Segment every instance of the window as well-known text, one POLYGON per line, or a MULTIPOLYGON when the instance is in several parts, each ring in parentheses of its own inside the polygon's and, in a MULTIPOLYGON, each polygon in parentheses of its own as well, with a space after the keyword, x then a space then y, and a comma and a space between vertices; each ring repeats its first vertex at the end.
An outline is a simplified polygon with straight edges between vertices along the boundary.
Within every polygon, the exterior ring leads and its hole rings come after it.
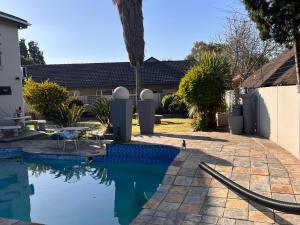
POLYGON ((97 90, 96 91, 96 96, 101 96, 102 95, 102 91, 103 90, 99 89, 97 90))
POLYGON ((106 89, 102 90, 102 95, 112 95, 112 90, 110 89, 106 89))

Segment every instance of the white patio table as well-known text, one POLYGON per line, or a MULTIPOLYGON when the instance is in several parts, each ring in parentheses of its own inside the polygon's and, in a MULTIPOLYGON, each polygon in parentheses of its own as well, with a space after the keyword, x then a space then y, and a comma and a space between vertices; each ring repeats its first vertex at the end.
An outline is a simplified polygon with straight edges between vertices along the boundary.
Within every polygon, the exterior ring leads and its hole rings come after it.
MULTIPOLYGON (((87 130, 91 129, 88 127, 64 127, 56 129, 61 132, 62 132, 79 133, 77 132, 82 133, 84 133, 85 134, 87 130)), ((57 142, 59 147, 60 147, 60 143, 58 138, 58 142, 57 142)), ((78 142, 78 147, 79 145, 79 140, 78 142)), ((87 139, 87 136, 86 137, 87 139)))
MULTIPOLYGON (((31 116, 18 116, 20 117, 16 116, 12 116, 14 117, 3 117, 3 120, 10 120, 15 122, 15 125, 19 125, 19 121, 24 121, 28 120, 31 119, 31 116)), ((21 131, 22 131, 24 127, 21 127, 21 131)), ((25 126, 25 122, 24 122, 24 126, 25 126)))

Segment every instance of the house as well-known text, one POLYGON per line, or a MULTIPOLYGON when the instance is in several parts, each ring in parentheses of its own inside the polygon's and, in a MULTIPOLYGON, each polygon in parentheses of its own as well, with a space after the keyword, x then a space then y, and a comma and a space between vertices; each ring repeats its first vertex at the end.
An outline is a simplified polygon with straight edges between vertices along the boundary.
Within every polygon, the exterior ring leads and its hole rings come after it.
POLYGON ((256 71, 249 77, 243 82, 242 87, 251 88, 268 87, 273 86, 296 85, 297 81, 296 74, 295 62, 295 58, 293 49, 285 51, 276 58, 272 60, 268 63, 263 66, 258 70, 256 71))
POLYGON ((9 116, 13 116, 16 110, 19 106, 23 107, 22 94, 22 76, 19 45, 18 30, 27 28, 30 25, 27 21, 9 14, 0 11, 0 123, 5 123, 1 118, 9 116))
POLYGON ((300 90, 297 82, 294 53, 293 49, 285 51, 275 59, 266 64, 260 69, 255 72, 243 82, 242 86, 248 88, 252 89, 254 107, 252 108, 255 113, 256 130, 258 135, 268 138, 284 148, 297 157, 300 158, 300 90))
MULTIPOLYGON (((55 82, 67 88, 72 96, 77 96, 88 104, 93 102, 96 97, 94 96, 111 96, 113 89, 119 86, 125 86, 133 97, 135 93, 135 75, 133 67, 130 66, 129 62, 113 62, 111 63, 96 63, 74 64, 41 65, 26 66, 26 72, 27 76, 31 76, 34 81, 41 82, 47 80, 55 82)), ((156 95, 162 95, 176 92, 181 79, 187 71, 195 62, 190 60, 166 61, 160 61, 152 57, 145 61, 142 70, 141 68, 142 84, 142 88, 147 88, 152 90, 156 95)))

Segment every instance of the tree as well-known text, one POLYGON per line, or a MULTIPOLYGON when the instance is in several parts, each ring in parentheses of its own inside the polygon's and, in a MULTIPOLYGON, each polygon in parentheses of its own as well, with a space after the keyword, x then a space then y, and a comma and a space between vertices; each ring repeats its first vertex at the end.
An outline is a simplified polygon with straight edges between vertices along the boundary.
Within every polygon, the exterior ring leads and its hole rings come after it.
POLYGON ((198 63, 194 67, 190 69, 187 73, 182 79, 179 86, 178 95, 182 97, 188 105, 189 108, 194 108, 196 113, 197 119, 196 123, 193 123, 195 130, 208 130, 216 128, 216 122, 215 115, 217 108, 221 106, 223 102, 224 98, 225 87, 226 87, 224 78, 227 73, 229 68, 225 59, 222 55, 219 54, 206 52, 207 53, 203 53, 198 63))
POLYGON ((123 29, 123 35, 131 66, 133 66, 135 70, 136 88, 136 104, 139 97, 141 90, 141 67, 143 66, 144 58, 144 49, 145 45, 144 38, 143 15, 142 8, 142 0, 113 0, 113 3, 118 7, 119 14, 123 29))
POLYGON ((246 79, 256 70, 269 61, 272 57, 276 56, 281 48, 273 42, 269 41, 262 41, 259 36, 259 33, 254 24, 247 18, 235 15, 231 17, 227 18, 227 22, 225 27, 225 31, 223 39, 224 47, 224 54, 227 59, 230 66, 230 72, 231 80, 237 76, 239 76, 239 82, 241 83, 246 79))
POLYGON ((300 42, 300 0, 291 0, 287 1, 277 0, 243 0, 251 18, 256 24, 260 32, 260 35, 263 40, 273 40, 280 44, 284 44, 289 47, 294 46, 295 56, 297 83, 299 85, 300 78, 299 69, 300 42))
POLYGON ((19 42, 20 50, 21 64, 22 66, 26 65, 30 65, 33 64, 33 60, 32 59, 29 55, 27 46, 26 45, 26 41, 25 39, 21 39, 19 42))
POLYGON ((43 52, 39 50, 38 44, 37 42, 31 41, 28 43, 28 47, 27 47, 25 39, 21 39, 19 42, 20 49, 21 65, 24 66, 26 65, 45 64, 44 58, 43 56, 43 52))
POLYGON ((64 127, 77 126, 77 124, 85 110, 85 106, 83 105, 76 105, 74 104, 70 106, 70 105, 67 101, 56 106, 56 109, 53 114, 52 117, 53 122, 58 125, 64 127))
POLYGON ((39 83, 32 80, 32 78, 27 78, 25 82, 23 89, 23 95, 25 102, 33 108, 37 112, 43 116, 48 120, 52 120, 52 119, 56 118, 58 107, 62 104, 66 103, 68 98, 68 91, 63 87, 54 82, 46 81, 39 83))
POLYGON ((220 43, 213 43, 215 42, 206 43, 202 41, 196 41, 194 44, 190 54, 186 56, 186 59, 189 60, 194 60, 199 61, 201 57, 202 53, 207 52, 223 53, 225 47, 224 44, 220 43))
POLYGON ((43 55, 43 54, 42 50, 41 52, 38 46, 38 43, 33 41, 30 41, 28 44, 28 49, 30 56, 33 60, 33 64, 39 64, 44 65, 45 63, 43 55))
POLYGON ((105 127, 105 129, 104 133, 111 133, 112 131, 112 125, 110 121, 111 115, 110 109, 109 106, 109 101, 105 98, 99 98, 94 104, 90 106, 90 109, 94 114, 101 125, 105 127))

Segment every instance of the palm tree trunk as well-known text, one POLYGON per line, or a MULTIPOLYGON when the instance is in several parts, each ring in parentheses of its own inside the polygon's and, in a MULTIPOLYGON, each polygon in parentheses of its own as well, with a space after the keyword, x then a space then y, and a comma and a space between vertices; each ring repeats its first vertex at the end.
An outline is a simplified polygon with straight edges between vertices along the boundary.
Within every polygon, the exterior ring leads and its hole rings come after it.
POLYGON ((141 90, 141 68, 138 64, 136 67, 135 65, 135 72, 136 88, 136 99, 135 97, 136 102, 136 106, 137 108, 137 103, 139 99, 141 90))
POLYGON ((296 38, 295 39, 294 44, 295 60, 296 71, 297 81, 297 85, 300 85, 300 69, 299 71, 300 63, 300 40, 296 38))

